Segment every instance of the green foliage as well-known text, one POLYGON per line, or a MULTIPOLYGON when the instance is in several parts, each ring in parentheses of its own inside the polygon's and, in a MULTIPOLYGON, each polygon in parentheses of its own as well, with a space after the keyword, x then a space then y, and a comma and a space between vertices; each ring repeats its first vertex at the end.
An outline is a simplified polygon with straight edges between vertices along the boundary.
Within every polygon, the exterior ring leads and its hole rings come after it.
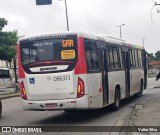
POLYGON ((156 52, 155 55, 155 57, 156 55, 155 60, 159 60, 160 62, 160 50, 156 52))
POLYGON ((17 31, 12 31, 14 32, 0 32, 0 45, 13 46, 15 46, 17 42, 18 39, 17 35, 17 31))
POLYGON ((7 60, 9 62, 13 61, 12 60, 12 58, 14 58, 16 54, 16 49, 14 47, 8 46, 3 46, 5 45, 1 46, 0 47, 0 56, 1 60, 7 60))
POLYGON ((149 53, 150 62, 151 61, 160 61, 160 50, 156 52, 154 57, 153 53, 149 53))
POLYGON ((150 61, 154 61, 155 59, 154 55, 152 54, 154 53, 149 53, 149 55, 150 61))
POLYGON ((6 26, 8 22, 6 22, 8 21, 4 19, 6 18, 0 18, 0 31, 4 28, 5 24, 6 26))
POLYGON ((15 57, 16 53, 16 51, 15 47, 12 46, 16 46, 18 38, 17 33, 17 31, 3 32, 2 29, 3 29, 6 24, 7 26, 7 22, 4 18, 0 18, 0 60, 6 60, 10 62, 11 62, 11 60, 15 57))

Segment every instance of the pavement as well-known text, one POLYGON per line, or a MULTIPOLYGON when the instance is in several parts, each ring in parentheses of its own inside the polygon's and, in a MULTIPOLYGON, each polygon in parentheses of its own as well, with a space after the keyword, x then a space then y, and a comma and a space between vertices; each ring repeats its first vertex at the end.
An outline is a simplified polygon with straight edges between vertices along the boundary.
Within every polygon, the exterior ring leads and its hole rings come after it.
POLYGON ((130 126, 137 127, 138 130, 142 130, 138 132, 127 133, 123 134, 124 133, 120 133, 120 135, 160 135, 160 80, 156 81, 155 82, 155 78, 150 78, 148 83, 149 83, 148 89, 145 91, 148 91, 148 93, 146 96, 146 98, 145 95, 142 97, 145 97, 144 99, 136 102, 135 104, 131 106, 132 109, 131 114, 128 120, 126 120, 127 125, 122 125, 125 126, 130 126))
MULTIPOLYGON (((158 93, 156 96, 152 97, 148 97, 144 100, 140 102, 139 102, 133 106, 132 105, 132 110, 130 118, 128 124, 129 122, 128 126, 138 127, 137 128, 138 130, 142 130, 141 131, 134 133, 131 134, 134 135, 160 135, 160 96, 158 93)), ((160 87, 156 88, 155 88, 152 90, 154 94, 155 91, 160 91, 160 87)), ((127 134, 125 133, 125 135, 129 135, 127 134)))

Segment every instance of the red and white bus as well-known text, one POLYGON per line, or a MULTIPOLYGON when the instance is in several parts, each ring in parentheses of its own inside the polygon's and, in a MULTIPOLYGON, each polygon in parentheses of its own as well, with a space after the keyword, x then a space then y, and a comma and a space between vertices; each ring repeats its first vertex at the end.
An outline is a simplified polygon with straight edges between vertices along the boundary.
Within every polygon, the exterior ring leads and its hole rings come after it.
POLYGON ((37 35, 20 38, 18 44, 18 54, 20 87, 22 102, 24 110, 64 110, 66 111, 82 109, 90 109, 101 108, 111 104, 113 104, 115 110, 118 110, 120 104, 120 100, 134 95, 141 96, 143 91, 147 85, 147 64, 146 53, 143 47, 129 44, 122 40, 111 37, 90 34, 78 32, 66 32, 62 33, 56 33, 37 35))

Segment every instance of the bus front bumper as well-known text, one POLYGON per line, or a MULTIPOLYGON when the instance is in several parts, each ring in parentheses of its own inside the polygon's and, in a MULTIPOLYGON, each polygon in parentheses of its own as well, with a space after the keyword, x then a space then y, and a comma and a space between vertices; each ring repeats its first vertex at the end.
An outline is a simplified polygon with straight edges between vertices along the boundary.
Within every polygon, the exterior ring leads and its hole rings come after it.
POLYGON ((49 110, 59 110, 74 109, 88 109, 88 95, 84 95, 83 97, 75 99, 71 99, 55 100, 51 100, 39 101, 23 100, 22 98, 22 105, 24 110, 38 110, 42 111, 49 110))

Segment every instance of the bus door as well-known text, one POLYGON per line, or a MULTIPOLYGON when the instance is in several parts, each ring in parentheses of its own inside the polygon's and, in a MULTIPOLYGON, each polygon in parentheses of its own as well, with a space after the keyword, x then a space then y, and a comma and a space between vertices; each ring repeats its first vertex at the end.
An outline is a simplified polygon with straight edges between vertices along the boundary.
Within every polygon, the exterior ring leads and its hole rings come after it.
POLYGON ((100 68, 102 75, 102 81, 103 95, 103 105, 105 105, 109 103, 109 94, 108 83, 108 79, 107 64, 106 53, 106 49, 100 48, 98 48, 98 56, 100 68))
POLYGON ((130 95, 130 70, 129 57, 129 53, 127 52, 123 52, 123 62, 125 70, 125 76, 126 90, 126 97, 129 97, 130 95))

